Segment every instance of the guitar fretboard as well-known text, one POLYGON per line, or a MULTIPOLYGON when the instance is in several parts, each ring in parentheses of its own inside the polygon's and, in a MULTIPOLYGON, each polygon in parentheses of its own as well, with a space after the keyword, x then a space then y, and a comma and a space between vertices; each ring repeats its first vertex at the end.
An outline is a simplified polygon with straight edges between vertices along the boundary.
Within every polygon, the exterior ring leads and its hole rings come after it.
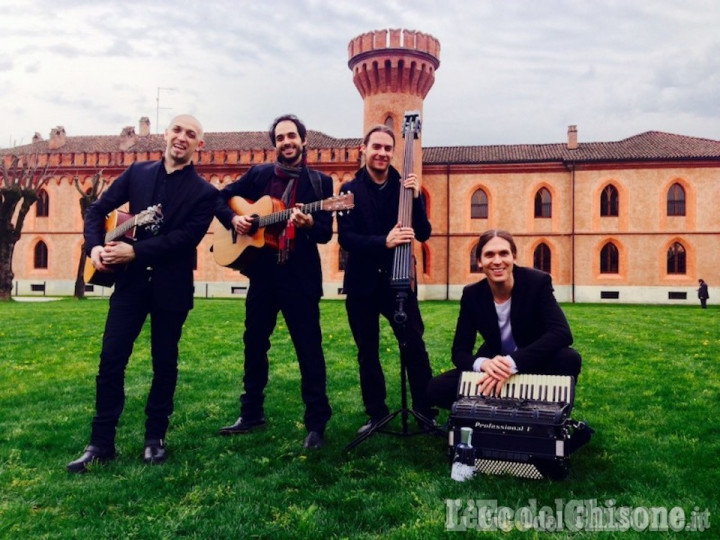
POLYGON ((105 244, 118 238, 137 225, 138 219, 139 216, 134 216, 133 218, 129 219, 111 231, 108 232, 105 237, 105 244))
MULTIPOLYGON (((258 227, 264 227, 283 222, 288 220, 292 214, 292 207, 281 211, 262 216, 258 218, 258 227)), ((324 200, 314 202, 302 205, 299 209, 302 213, 307 214, 322 210, 324 200)))

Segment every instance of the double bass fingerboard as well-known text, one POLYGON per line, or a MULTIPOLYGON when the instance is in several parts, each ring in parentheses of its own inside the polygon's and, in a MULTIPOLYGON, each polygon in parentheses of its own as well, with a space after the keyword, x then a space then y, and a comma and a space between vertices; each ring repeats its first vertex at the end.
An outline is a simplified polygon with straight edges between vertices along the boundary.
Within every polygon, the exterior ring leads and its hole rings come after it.
MULTIPOLYGON (((394 251, 393 268, 390 284, 393 289, 400 290, 409 290, 412 284, 413 272, 413 259, 412 242, 396 246, 394 251)), ((414 151, 414 140, 419 137, 420 129, 420 111, 407 111, 404 116, 403 135, 405 142, 403 167, 401 182, 413 172, 414 151)), ((413 192, 412 188, 405 188, 401 184, 398 213, 398 222, 404 227, 412 227, 412 212, 413 192)))

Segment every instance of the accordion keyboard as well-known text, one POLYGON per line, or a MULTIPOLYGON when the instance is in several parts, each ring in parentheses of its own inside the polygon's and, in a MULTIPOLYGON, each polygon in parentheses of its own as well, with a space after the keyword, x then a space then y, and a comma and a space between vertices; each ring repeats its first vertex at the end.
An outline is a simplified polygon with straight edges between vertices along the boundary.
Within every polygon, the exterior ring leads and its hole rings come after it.
MULTIPOLYGON (((498 395, 486 396, 486 398, 524 400, 544 402, 572 404, 574 400, 574 377, 558 375, 516 374, 508 379, 498 395)), ((480 385, 487 375, 483 372, 462 372, 458 389, 458 397, 466 397, 479 396, 480 385)))

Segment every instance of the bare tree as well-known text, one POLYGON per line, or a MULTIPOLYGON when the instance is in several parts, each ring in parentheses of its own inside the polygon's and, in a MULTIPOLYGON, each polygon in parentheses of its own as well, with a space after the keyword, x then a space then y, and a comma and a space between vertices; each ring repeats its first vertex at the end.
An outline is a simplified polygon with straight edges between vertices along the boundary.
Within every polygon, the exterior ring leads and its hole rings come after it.
POLYGON ((9 301, 11 297, 14 274, 12 270, 12 261, 14 248, 21 235, 25 217, 33 204, 38 200, 38 192, 48 183, 50 176, 48 172, 49 163, 41 165, 36 154, 21 156, 11 156, 7 158, 0 158, 0 221, 0 301, 9 301))
MULTIPOLYGON (((81 196, 79 200, 82 219, 84 221, 87 208, 99 198, 107 183, 102 177, 103 170, 102 169, 93 175, 90 187, 84 190, 80 185, 79 179, 76 175, 73 180, 75 187, 81 196)), ((74 293, 74 297, 79 299, 84 298, 85 289, 84 274, 84 270, 86 257, 85 252, 85 244, 83 243, 78 265, 74 293)))

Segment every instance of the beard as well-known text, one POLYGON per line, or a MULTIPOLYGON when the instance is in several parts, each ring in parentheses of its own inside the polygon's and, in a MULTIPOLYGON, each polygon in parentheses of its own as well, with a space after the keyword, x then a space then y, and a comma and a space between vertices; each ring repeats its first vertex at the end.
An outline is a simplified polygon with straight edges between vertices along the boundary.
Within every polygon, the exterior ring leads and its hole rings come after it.
POLYGON ((170 153, 169 158, 173 165, 177 166, 179 165, 183 165, 187 164, 190 161, 188 153, 181 156, 176 156, 171 154, 170 153))
POLYGON ((192 153, 187 150, 188 149, 182 150, 176 149, 171 146, 166 150, 165 154, 171 163, 175 166, 185 165, 185 164, 189 163, 192 157, 192 153))
POLYGON ((370 160, 367 164, 367 168, 377 174, 382 176, 388 174, 390 163, 389 161, 382 161, 378 162, 374 160, 370 160))
POLYGON ((294 153, 290 157, 286 157, 282 149, 278 154, 278 162, 285 165, 295 165, 299 160, 302 155, 302 150, 299 146, 294 146, 294 153))

